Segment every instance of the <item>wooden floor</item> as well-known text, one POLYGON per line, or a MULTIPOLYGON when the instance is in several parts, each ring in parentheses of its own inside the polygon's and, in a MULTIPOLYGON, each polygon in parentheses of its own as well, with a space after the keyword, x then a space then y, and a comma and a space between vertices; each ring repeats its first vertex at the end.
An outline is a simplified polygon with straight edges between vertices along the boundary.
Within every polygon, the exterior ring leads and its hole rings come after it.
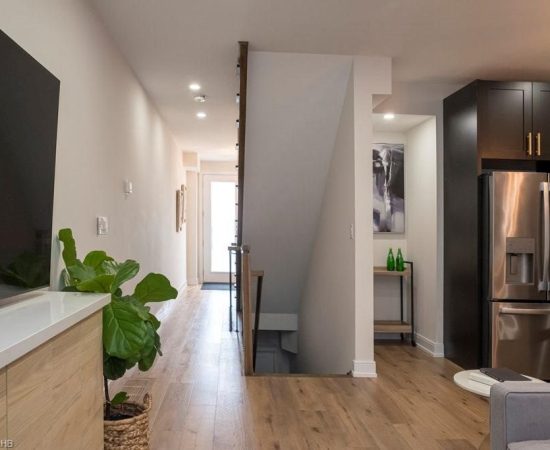
POLYGON ((475 449, 487 445, 488 421, 488 402, 453 385, 452 376, 459 367, 441 358, 431 358, 420 350, 398 345, 376 345, 377 379, 331 378, 295 376, 260 376, 245 378, 241 376, 239 341, 236 333, 229 333, 227 327, 228 291, 201 291, 197 288, 188 288, 182 298, 165 305, 159 310, 164 355, 147 374, 133 373, 116 383, 117 387, 124 386, 132 396, 140 396, 147 391, 152 392, 154 405, 151 416, 153 450, 208 449, 388 449, 396 450, 417 449, 475 449))

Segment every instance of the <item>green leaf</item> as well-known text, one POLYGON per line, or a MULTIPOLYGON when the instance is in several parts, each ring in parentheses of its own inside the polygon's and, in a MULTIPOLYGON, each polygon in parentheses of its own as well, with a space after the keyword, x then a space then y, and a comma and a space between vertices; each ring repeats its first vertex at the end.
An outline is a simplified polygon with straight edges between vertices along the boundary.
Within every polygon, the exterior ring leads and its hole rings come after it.
POLYGON ((114 380, 122 377, 125 373, 127 369, 125 360, 111 356, 104 352, 103 365, 103 371, 104 375, 107 379, 114 380))
POLYGON ((142 303, 153 302, 159 302, 176 298, 178 294, 178 291, 172 287, 169 281, 164 275, 155 273, 149 273, 136 287, 134 294, 135 298, 142 303))
POLYGON ((71 266, 75 264, 77 260, 77 254, 75 241, 73 237, 72 230, 68 228, 60 230, 58 234, 59 240, 63 243, 63 247, 62 256, 66 266, 67 267, 71 266))
POLYGON ((136 261, 132 260, 126 260, 126 261, 118 265, 118 269, 115 275, 113 282, 111 286, 111 292, 116 292, 119 287, 124 283, 135 277, 139 271, 139 265, 136 261))
POLYGON ((157 331, 161 324, 160 322, 154 315, 150 313, 148 318, 147 320, 152 324, 154 329, 157 331))
POLYGON ((111 287, 114 277, 113 275, 99 275, 94 278, 87 280, 77 284, 78 291, 85 292, 110 293, 111 287))
POLYGON ((77 260, 75 264, 67 267, 67 270, 73 280, 78 283, 89 280, 97 276, 96 272, 94 268, 83 263, 77 260))
POLYGON ((122 403, 123 403, 129 399, 129 397, 127 393, 123 391, 119 392, 111 399, 111 405, 118 405, 122 403))
POLYGON ((145 321, 149 321, 151 315, 149 311, 149 308, 144 305, 132 296, 122 296, 124 297, 120 297, 120 301, 128 302, 132 304, 133 305, 135 310, 141 319, 145 321))
POLYGON ((151 347, 148 353, 144 355, 140 361, 138 362, 138 366, 139 370, 144 372, 149 370, 153 365, 157 355, 157 350, 153 347, 151 347))
POLYGON ((114 260, 103 251, 96 250, 88 253, 84 259, 83 264, 92 268, 98 273, 103 273, 102 266, 103 261, 110 261, 114 260))
POLYGON ((139 359, 138 357, 133 357, 135 358, 130 358, 126 359, 126 369, 128 370, 135 366, 138 363, 139 359))
POLYGON ((158 335, 155 330, 151 323, 147 322, 147 326, 148 330, 147 334, 147 338, 144 342, 144 346, 142 350, 142 354, 138 366, 141 371, 146 371, 150 369, 153 364, 157 354, 157 339, 158 335))
POLYGON ((119 299, 112 299, 110 304, 105 306, 103 310, 103 342, 105 350, 108 355, 123 359, 133 358, 139 359, 141 355, 144 343, 147 338, 148 329, 147 324, 140 316, 140 311, 130 302, 119 299))
POLYGON ((120 264, 115 261, 111 259, 110 260, 106 260, 101 264, 101 268, 100 272, 102 273, 114 275, 117 273, 119 265, 120 264))

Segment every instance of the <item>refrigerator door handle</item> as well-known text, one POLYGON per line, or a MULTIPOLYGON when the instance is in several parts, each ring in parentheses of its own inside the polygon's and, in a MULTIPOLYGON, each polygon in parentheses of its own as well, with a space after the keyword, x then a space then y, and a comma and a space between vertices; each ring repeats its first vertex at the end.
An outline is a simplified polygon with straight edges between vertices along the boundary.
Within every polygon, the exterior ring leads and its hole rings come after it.
POLYGON ((507 307, 501 306, 499 309, 499 314, 522 315, 550 315, 550 308, 521 308, 507 307))
POLYGON ((548 275, 550 260, 550 215, 549 192, 549 186, 548 182, 543 182, 539 184, 542 192, 543 232, 543 243, 542 247, 543 253, 543 265, 541 273, 543 278, 539 282, 539 291, 547 291, 549 287, 548 284, 548 275))

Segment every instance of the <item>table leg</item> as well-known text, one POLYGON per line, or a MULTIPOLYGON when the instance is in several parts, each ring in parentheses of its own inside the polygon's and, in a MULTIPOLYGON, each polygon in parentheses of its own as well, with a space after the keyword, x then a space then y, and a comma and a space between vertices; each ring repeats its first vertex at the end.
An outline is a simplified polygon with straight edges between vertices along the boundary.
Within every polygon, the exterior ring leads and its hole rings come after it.
MULTIPOLYGON (((399 276, 400 282, 400 317, 401 323, 403 323, 404 317, 404 312, 403 293, 403 276, 399 276)), ((400 333, 401 340, 403 341, 404 339, 404 333, 400 333)))

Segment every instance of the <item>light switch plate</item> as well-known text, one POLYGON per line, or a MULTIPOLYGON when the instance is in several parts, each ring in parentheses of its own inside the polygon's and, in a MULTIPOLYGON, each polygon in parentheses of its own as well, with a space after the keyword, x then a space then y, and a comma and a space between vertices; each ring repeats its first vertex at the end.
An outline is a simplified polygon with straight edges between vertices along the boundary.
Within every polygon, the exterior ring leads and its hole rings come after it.
POLYGON ((124 192, 127 196, 128 195, 133 193, 133 185, 132 181, 128 180, 125 180, 124 183, 124 192))
POLYGON ((104 216, 98 216, 97 219, 97 235, 107 235, 109 231, 108 218, 104 216))

